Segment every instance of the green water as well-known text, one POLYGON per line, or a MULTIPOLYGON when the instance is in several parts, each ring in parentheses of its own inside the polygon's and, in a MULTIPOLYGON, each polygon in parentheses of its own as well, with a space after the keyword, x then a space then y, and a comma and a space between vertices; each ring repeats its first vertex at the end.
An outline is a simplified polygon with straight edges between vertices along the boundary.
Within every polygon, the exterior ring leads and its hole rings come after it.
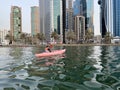
POLYGON ((67 46, 63 47, 54 47, 54 49, 59 49, 66 48, 65 56, 66 57, 62 58, 59 56, 52 57, 48 58, 37 58, 35 57, 35 53, 39 53, 44 51, 44 47, 13 47, 15 48, 9 47, 1 47, 0 50, 0 90, 120 90, 120 47, 118 46, 67 46))

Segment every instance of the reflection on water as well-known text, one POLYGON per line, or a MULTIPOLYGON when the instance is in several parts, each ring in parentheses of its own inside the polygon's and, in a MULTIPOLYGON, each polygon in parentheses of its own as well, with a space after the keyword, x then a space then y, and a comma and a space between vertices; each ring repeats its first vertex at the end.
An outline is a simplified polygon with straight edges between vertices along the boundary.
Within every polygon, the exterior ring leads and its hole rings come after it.
POLYGON ((35 53, 43 52, 45 48, 41 47, 13 47, 15 48, 9 47, 1 47, 0 50, 1 50, 0 55, 0 90, 120 90, 120 47, 118 46, 71 46, 65 47, 54 47, 54 49, 59 49, 66 48, 66 50, 65 57, 58 56, 46 58, 38 58, 34 57, 35 53))

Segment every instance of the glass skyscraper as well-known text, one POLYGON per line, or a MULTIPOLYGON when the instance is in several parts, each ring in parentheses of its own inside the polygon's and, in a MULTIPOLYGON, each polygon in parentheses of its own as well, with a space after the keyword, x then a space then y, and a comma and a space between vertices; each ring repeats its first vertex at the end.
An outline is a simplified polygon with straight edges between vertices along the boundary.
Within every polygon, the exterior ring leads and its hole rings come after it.
POLYGON ((99 0, 98 3, 98 4, 102 5, 99 7, 101 7, 100 18, 100 29, 101 27, 100 31, 101 29, 101 34, 104 39, 104 35, 105 36, 107 32, 110 32, 110 35, 114 37, 115 36, 116 36, 114 32, 116 32, 115 27, 116 29, 115 23, 114 23, 116 20, 112 17, 114 17, 115 13, 112 12, 116 11, 116 8, 112 7, 116 4, 113 3, 113 1, 118 1, 116 0, 99 0), (114 21, 113 23, 113 19, 114 21))
POLYGON ((53 9, 54 15, 53 13, 54 17, 53 15, 54 21, 54 31, 56 31, 59 35, 62 29, 62 1, 60 0, 53 0, 53 9))
POLYGON ((61 37, 62 40, 62 31, 63 33, 62 28, 62 1, 60 0, 53 0, 53 19, 54 23, 53 21, 54 26, 53 24, 54 30, 54 31, 58 33, 61 37))
POLYGON ((80 1, 82 0, 75 0, 73 4, 73 12, 74 16, 79 15, 80 15, 80 1))
POLYGON ((94 0, 89 0, 85 1, 87 2, 87 28, 93 32, 94 32, 93 17, 94 13, 94 0))
MULTIPOLYGON (((85 27, 87 30, 87 5, 86 0, 75 0, 73 6, 73 12, 74 10, 73 14, 74 16, 79 15, 81 15, 85 17, 85 27)), ((91 1, 92 0, 90 0, 90 1, 91 1)))
POLYGON ((62 0, 62 17, 63 15, 62 20, 62 22, 63 26, 62 24, 63 28, 63 43, 67 43, 65 41, 65 35, 66 23, 66 0, 62 0))
POLYGON ((72 0, 68 0, 68 8, 66 10, 66 27, 67 31, 73 31, 74 30, 73 27, 73 13, 72 0))
POLYGON ((40 15, 40 33, 43 33, 45 35, 47 42, 50 42, 51 40, 51 34, 54 30, 53 23, 53 0, 39 0, 40 15))
POLYGON ((120 36, 120 0, 113 0, 113 36, 120 36))

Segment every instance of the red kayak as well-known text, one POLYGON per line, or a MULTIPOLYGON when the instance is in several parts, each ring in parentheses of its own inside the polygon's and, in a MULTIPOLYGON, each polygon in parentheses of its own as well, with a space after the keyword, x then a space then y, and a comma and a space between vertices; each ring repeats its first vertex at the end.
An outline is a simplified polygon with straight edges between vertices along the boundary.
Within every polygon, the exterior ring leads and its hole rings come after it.
POLYGON ((64 54, 63 53, 67 50, 65 49, 61 50, 55 50, 51 52, 45 52, 37 54, 34 55, 37 57, 46 57, 58 55, 64 54))

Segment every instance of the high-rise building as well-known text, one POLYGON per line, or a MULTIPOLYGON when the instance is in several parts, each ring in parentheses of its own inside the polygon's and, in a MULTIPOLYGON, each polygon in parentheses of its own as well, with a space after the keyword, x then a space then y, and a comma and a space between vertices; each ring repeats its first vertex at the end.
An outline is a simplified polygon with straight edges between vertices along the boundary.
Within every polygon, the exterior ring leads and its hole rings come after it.
POLYGON ((65 41, 65 37, 66 25, 66 0, 62 0, 62 12, 63 20, 62 18, 63 24, 63 43, 67 43, 65 41))
POLYGON ((94 13, 94 0, 87 0, 87 26, 88 30, 91 30, 91 32, 94 32, 93 17, 94 13))
POLYGON ((112 1, 108 3, 111 5, 112 8, 112 5, 110 4, 113 4, 113 9, 111 8, 111 12, 113 10, 113 15, 110 16, 113 16, 113 24, 112 22, 113 26, 113 31, 112 29, 113 33, 113 37, 118 36, 120 37, 120 0, 109 0, 112 1))
POLYGON ((73 6, 74 12, 74 16, 79 15, 81 15, 85 17, 85 29, 87 29, 87 7, 86 0, 75 0, 73 4, 75 4, 73 6))
POLYGON ((16 40, 19 38, 20 38, 19 35, 20 32, 22 32, 22 19, 21 12, 21 8, 17 6, 13 6, 11 7, 10 20, 10 29, 11 35, 15 41, 16 40))
POLYGON ((38 33, 40 33, 40 25, 39 21, 40 23, 39 16, 39 7, 38 6, 34 6, 32 7, 31 8, 31 35, 33 36, 37 34, 38 33))
POLYGON ((85 17, 83 16, 78 15, 76 16, 75 17, 75 29, 76 39, 77 41, 84 40, 85 32, 85 17))
POLYGON ((63 28, 62 24, 63 26, 62 21, 62 17, 63 19, 62 14, 62 1, 60 0, 53 0, 53 21, 54 27, 53 25, 54 29, 54 32, 57 32, 60 36, 61 41, 63 41, 62 36, 63 31, 61 30, 63 30, 62 26, 63 28))
POLYGON ((66 10, 66 27, 67 31, 73 31, 73 24, 74 26, 73 21, 73 13, 72 0, 68 0, 68 8, 66 10))
POLYGON ((39 7, 40 13, 39 11, 40 15, 40 33, 43 33, 45 35, 47 43, 48 42, 52 41, 51 40, 51 34, 54 30, 53 23, 53 0, 39 0, 39 7))
POLYGON ((79 15, 80 15, 80 1, 82 0, 75 0, 73 3, 73 12, 74 16, 79 15))
MULTIPOLYGON (((113 4, 114 6, 113 0, 99 0, 98 3, 99 4, 100 4, 101 11, 100 14, 100 28, 102 37, 104 37, 108 31, 109 33, 110 31, 110 35, 113 36, 117 36, 113 33, 117 30, 113 29, 113 26, 114 26, 116 25, 114 24, 113 24, 113 20, 116 20, 112 17, 116 14, 112 13, 116 10, 115 7, 113 11, 113 4)), ((115 28, 117 27, 114 27, 114 29, 115 28)))

